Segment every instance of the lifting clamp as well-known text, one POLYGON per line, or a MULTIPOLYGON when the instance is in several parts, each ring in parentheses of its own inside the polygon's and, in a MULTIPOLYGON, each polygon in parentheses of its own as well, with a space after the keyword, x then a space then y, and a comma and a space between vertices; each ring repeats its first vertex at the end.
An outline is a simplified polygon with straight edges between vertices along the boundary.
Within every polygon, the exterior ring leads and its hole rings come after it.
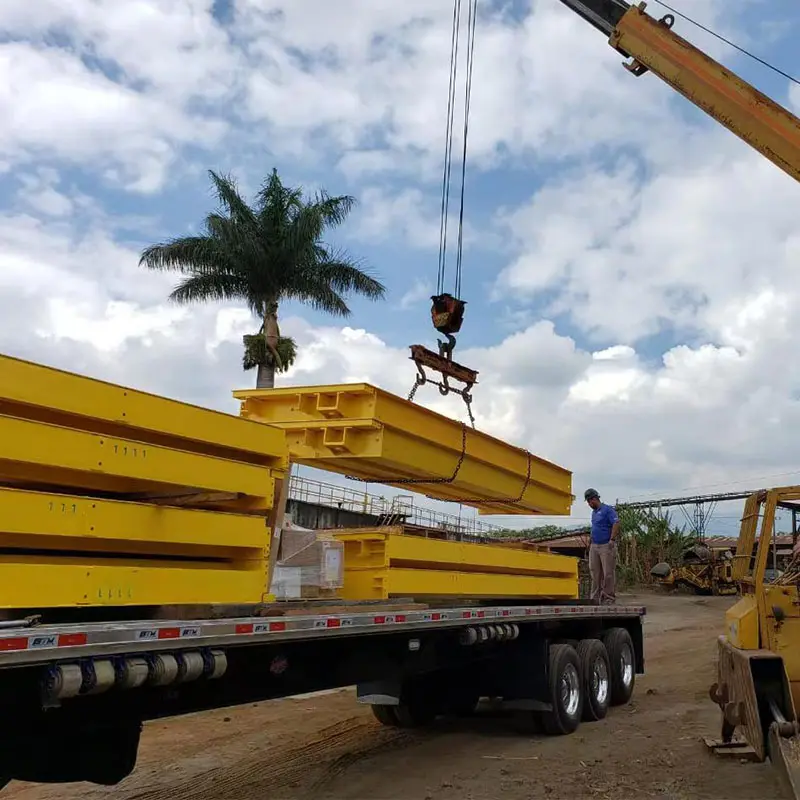
POLYGON ((441 395, 446 396, 451 393, 460 395, 466 404, 472 426, 476 427, 471 407, 472 398, 471 389, 477 382, 478 372, 452 360, 452 354, 456 344, 454 334, 460 331, 463 320, 466 302, 447 294, 432 296, 431 318, 435 329, 448 338, 446 342, 439 340, 439 353, 418 344, 410 346, 411 358, 417 368, 417 375, 408 399, 413 400, 417 390, 428 382, 437 386, 441 395), (432 379, 425 373, 426 368, 442 375, 441 381, 432 379), (450 379, 464 384, 463 389, 450 385, 450 379))

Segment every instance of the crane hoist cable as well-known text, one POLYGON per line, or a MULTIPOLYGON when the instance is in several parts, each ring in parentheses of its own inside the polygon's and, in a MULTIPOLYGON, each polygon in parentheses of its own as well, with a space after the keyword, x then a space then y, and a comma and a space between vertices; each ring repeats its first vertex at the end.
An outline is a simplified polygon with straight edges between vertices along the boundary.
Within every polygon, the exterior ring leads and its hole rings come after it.
POLYGON ((447 339, 438 341, 438 354, 421 345, 411 345, 411 358, 417 366, 418 373, 408 399, 412 401, 418 388, 428 382, 438 386, 442 396, 451 393, 460 394, 465 401, 473 428, 475 423, 471 408, 471 388, 477 381, 478 372, 452 361, 452 353, 456 345, 455 334, 461 330, 466 303, 462 298, 463 235, 465 199, 466 169, 477 13, 477 0, 467 0, 466 53, 460 187, 457 223, 457 239, 452 292, 447 291, 448 240, 456 100, 458 88, 459 56, 462 22, 462 0, 454 0, 451 39, 450 66, 445 134, 445 148, 442 181, 440 232, 436 295, 432 296, 431 318, 435 329, 447 339), (441 381, 428 379, 425 368, 438 372, 443 376, 441 381), (449 378, 463 383, 465 388, 459 389, 450 385, 449 378))

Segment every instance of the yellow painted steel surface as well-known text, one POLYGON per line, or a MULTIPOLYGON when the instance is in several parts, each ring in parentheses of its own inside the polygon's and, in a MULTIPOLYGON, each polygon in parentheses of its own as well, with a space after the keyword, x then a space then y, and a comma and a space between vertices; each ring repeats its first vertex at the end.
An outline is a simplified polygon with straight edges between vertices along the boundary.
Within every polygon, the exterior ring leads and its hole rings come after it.
POLYGON ((395 597, 531 598, 574 599, 578 597, 578 560, 567 556, 479 544, 440 540, 394 533, 379 529, 367 529, 363 532, 333 533, 345 546, 345 576, 342 597, 353 600, 384 599, 395 597))
POLYGON ((242 401, 241 416, 283 428, 293 460, 318 468, 420 492, 437 499, 455 501, 478 508, 481 514, 528 514, 569 515, 573 501, 570 471, 479 431, 464 428, 463 424, 367 384, 353 384, 238 391, 233 395, 242 401))
POLYGON ((79 558, 68 558, 40 556, 0 556, 0 608, 29 609, 88 606, 138 606, 225 603, 252 603, 263 599, 265 567, 264 560, 248 562, 235 569, 229 565, 177 562, 153 562, 142 559, 121 562, 96 558, 88 554, 79 558))
POLYGON ((265 595, 271 534, 266 515, 274 506, 279 482, 287 477, 288 451, 284 432, 242 419, 0 355, 0 586, 0 608, 45 608, 79 605, 160 605, 261 602, 265 595))
POLYGON ((192 509, 183 509, 70 495, 0 488, 0 539, 4 548, 23 548, 61 550, 81 550, 110 553, 140 553, 164 555, 177 555, 234 560, 248 560, 264 558, 267 546, 265 521, 262 517, 192 509))
POLYGON ((78 487, 86 486, 104 491, 121 492, 165 491, 170 488, 190 488, 214 492, 241 493, 255 497, 272 498, 274 483, 269 470, 260 466, 132 440, 113 438, 100 434, 11 417, 0 416, 0 481, 16 483, 24 479, 40 480, 48 484, 78 487))
POLYGON ((49 422, 58 425, 106 433, 111 436, 165 444, 165 439, 178 438, 183 442, 172 442, 172 446, 204 451, 213 454, 216 448, 241 451, 236 457, 242 460, 246 458, 280 469, 286 467, 287 459, 284 436, 277 430, 246 422, 232 415, 223 413, 6 356, 0 354, 0 414, 49 422))

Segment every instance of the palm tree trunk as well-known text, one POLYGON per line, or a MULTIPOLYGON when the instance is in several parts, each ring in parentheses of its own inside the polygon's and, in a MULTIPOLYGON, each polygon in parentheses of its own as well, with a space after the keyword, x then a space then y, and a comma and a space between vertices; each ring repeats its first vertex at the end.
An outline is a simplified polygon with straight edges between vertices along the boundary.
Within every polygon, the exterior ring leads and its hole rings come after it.
POLYGON ((274 301, 268 301, 265 305, 264 323, 263 327, 269 363, 259 365, 257 370, 256 389, 267 389, 274 388, 276 367, 281 365, 277 349, 280 334, 278 323, 278 304, 274 301))

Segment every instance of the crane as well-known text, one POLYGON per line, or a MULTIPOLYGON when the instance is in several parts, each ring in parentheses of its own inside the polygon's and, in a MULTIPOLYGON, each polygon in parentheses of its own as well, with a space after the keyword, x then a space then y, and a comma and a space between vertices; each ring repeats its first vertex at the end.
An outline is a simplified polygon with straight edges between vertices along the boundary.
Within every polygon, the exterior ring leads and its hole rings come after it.
MULTIPOLYGON (((800 180, 800 119, 673 31, 676 15, 669 13, 657 19, 646 12, 647 3, 631 4, 623 0, 559 0, 607 37, 609 45, 625 57, 624 68, 639 78, 650 71, 797 181, 800 180)), ((447 339, 439 342, 438 353, 419 344, 411 345, 411 359, 416 365, 418 373, 408 399, 412 401, 417 390, 428 382, 437 385, 443 395, 454 393, 463 396, 474 427, 470 391, 477 381, 478 372, 453 360, 454 336, 461 329, 466 303, 460 296, 461 283, 462 227, 464 211, 464 184, 475 25, 477 17, 477 0, 469 0, 463 148, 461 175, 461 195, 454 293, 445 292, 444 285, 447 223, 452 151, 453 107, 456 85, 461 0, 454 0, 453 33, 451 48, 451 67, 442 205, 442 225, 437 293, 432 298, 431 316, 434 328, 447 339), (426 368, 442 374, 442 381, 433 380, 426 375, 426 368), (464 383, 462 390, 452 386, 448 380, 464 383)))
POLYGON ((636 77, 652 72, 673 88, 796 180, 800 181, 800 119, 673 31, 675 16, 669 13, 658 19, 646 13, 646 2, 632 5, 622 0, 559 0, 608 37, 610 46, 629 59, 623 66, 636 77))
MULTIPOLYGON (((800 558, 778 583, 767 582, 766 569, 777 506, 798 509, 800 487, 795 486, 754 493, 747 499, 733 569, 733 579, 738 582, 741 598, 726 614, 726 634, 718 639, 718 679, 709 692, 722 711, 721 739, 705 741, 712 752, 763 761, 768 757, 783 779, 788 796, 800 800, 800 661, 795 657, 800 641, 800 558), (753 553, 759 519, 763 522, 754 560, 753 553)), ((674 32, 675 14, 667 14, 658 20, 646 13, 644 1, 635 6, 621 0, 560 0, 606 36, 610 45, 628 60, 623 65, 636 77, 651 72, 796 180, 800 180, 800 119, 674 32)))

